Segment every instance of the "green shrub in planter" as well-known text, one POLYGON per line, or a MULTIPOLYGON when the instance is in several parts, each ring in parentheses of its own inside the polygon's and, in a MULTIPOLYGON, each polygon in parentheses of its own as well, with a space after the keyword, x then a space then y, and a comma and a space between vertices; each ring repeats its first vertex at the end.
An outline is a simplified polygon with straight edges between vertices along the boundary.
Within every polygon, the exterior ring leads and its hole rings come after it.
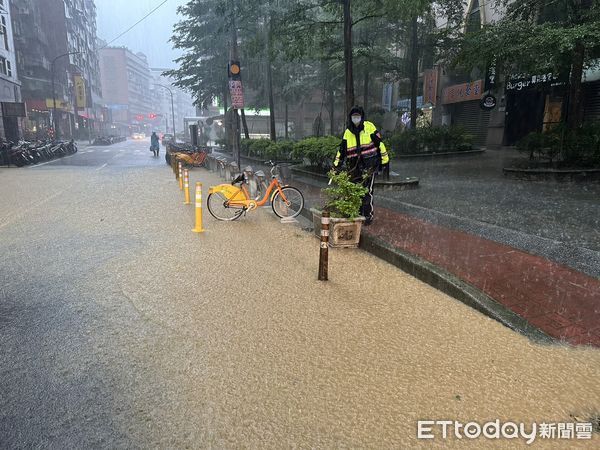
POLYGON ((555 133, 538 133, 534 132, 527 135, 517 143, 517 148, 519 151, 527 154, 530 160, 539 159, 545 159, 551 162, 558 154, 560 150, 560 136, 555 133))
POLYGON ((268 139, 257 139, 251 140, 250 147, 250 152, 248 156, 255 157, 263 158, 268 151, 269 147, 274 143, 268 139))
POLYGON ((426 127, 408 130, 392 135, 388 140, 390 148, 399 154, 411 154, 441 152, 463 151, 470 150, 472 146, 473 137, 467 133, 463 128, 454 126, 450 127, 446 126, 440 127, 426 127))
POLYGON ((575 130, 571 130, 564 133, 564 142, 563 146, 564 154, 564 160, 572 164, 594 167, 600 166, 600 121, 585 123, 583 126, 575 130))
POLYGON ((240 144, 240 150, 242 155, 248 155, 249 153, 251 143, 252 139, 241 139, 240 144))
MULTIPOLYGON (((292 154, 294 146, 294 142, 290 140, 282 140, 275 143, 276 150, 274 154, 273 159, 282 160, 288 160, 292 158, 292 154)), ((271 152, 273 150, 270 148, 271 152)))
POLYGON ((368 189, 361 185, 352 182, 348 173, 346 172, 335 173, 334 171, 330 171, 328 175, 331 178, 333 187, 324 189, 327 198, 327 202, 325 208, 330 212, 333 217, 337 217, 350 219, 354 219, 360 216, 360 209, 362 202, 362 198, 368 193, 368 189))
POLYGON ((339 148, 340 142, 340 138, 333 136, 319 137, 313 137, 304 139, 295 143, 293 147, 292 156, 295 159, 301 159, 305 158, 309 160, 310 165, 322 170, 330 167, 339 148))
POLYGON ((556 160, 571 165, 586 167, 596 167, 600 165, 600 122, 592 122, 585 124, 579 128, 572 130, 567 129, 565 125, 559 125, 543 133, 535 132, 527 135, 517 143, 517 149, 528 155, 530 160, 546 160, 551 163, 556 160))

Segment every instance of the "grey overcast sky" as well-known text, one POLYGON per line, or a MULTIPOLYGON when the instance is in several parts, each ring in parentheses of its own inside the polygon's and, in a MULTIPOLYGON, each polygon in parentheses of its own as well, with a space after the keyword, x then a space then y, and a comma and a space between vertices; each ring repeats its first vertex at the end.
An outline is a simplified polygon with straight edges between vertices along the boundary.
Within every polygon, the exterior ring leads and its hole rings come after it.
MULTIPOLYGON (((168 0, 167 2, 143 22, 138 25, 128 33, 113 43, 114 46, 126 46, 135 53, 140 52, 146 53, 150 67, 170 68, 175 67, 173 60, 181 54, 172 49, 172 45, 169 41, 172 34, 173 25, 180 19, 176 11, 178 6, 185 4, 189 0, 168 0)), ((98 37, 108 42, 113 39, 140 19, 159 4, 163 0, 95 0, 97 12, 98 37)))

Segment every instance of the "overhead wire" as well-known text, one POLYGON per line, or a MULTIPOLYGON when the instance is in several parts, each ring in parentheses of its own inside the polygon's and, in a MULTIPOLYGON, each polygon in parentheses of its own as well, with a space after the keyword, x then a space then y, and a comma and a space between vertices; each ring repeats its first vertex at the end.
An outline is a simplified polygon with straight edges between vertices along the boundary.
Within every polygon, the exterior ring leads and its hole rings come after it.
POLYGON ((98 50, 104 49, 126 34, 138 25, 149 17, 160 8, 170 0, 164 0, 143 17, 116 37, 98 50))

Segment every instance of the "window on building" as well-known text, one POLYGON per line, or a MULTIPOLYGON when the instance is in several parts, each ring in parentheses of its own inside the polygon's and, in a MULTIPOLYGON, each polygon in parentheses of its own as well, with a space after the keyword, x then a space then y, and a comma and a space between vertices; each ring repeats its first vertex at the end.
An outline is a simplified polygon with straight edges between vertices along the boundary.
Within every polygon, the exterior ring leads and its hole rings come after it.
POLYGON ((466 32, 469 33, 477 31, 481 29, 481 22, 482 24, 481 15, 480 4, 478 0, 473 0, 469 13, 467 17, 466 32))
POLYGON ((0 57, 0 73, 6 75, 7 73, 7 62, 6 58, 2 57, 0 57))
POLYGON ((10 77, 12 77, 12 70, 11 63, 8 59, 6 62, 6 67, 7 71, 6 74, 10 77))
POLYGON ((4 48, 9 51, 9 44, 7 28, 7 22, 5 16, 1 16, 0 31, 0 32, 3 36, 4 48))

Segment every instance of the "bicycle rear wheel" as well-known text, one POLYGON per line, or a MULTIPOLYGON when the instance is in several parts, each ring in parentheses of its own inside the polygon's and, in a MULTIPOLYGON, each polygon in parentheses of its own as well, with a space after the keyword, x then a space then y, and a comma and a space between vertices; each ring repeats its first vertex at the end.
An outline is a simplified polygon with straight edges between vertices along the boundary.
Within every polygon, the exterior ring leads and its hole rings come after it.
POLYGON ((302 193, 296 188, 289 186, 281 187, 281 190, 285 197, 285 201, 279 190, 276 192, 272 200, 272 207, 275 214, 281 218, 294 218, 300 214, 304 206, 304 199, 302 193))
POLYGON ((242 214, 244 210, 241 206, 230 207, 227 204, 228 199, 220 192, 216 192, 208 195, 207 200, 207 206, 210 213, 215 219, 223 221, 232 221, 238 219, 242 214))

